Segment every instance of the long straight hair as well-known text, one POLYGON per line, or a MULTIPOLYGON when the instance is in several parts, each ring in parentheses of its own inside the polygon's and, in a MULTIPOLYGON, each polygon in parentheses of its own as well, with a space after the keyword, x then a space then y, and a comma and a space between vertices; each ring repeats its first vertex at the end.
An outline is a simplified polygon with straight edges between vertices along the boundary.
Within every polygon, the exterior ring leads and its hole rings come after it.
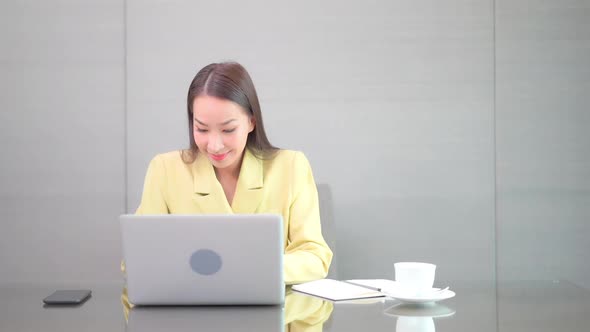
POLYGON ((265 132, 262 118, 261 109, 258 98, 252 79, 244 67, 238 63, 234 62, 210 63, 200 70, 196 75, 189 86, 187 100, 187 108, 190 149, 182 151, 182 158, 185 163, 192 163, 196 157, 198 152, 198 148, 194 140, 193 132, 194 128, 193 105, 195 99, 200 96, 209 96, 231 101, 241 106, 255 121, 255 127, 253 131, 248 134, 246 146, 258 159, 267 159, 272 157, 279 149, 273 146, 269 141, 265 132))

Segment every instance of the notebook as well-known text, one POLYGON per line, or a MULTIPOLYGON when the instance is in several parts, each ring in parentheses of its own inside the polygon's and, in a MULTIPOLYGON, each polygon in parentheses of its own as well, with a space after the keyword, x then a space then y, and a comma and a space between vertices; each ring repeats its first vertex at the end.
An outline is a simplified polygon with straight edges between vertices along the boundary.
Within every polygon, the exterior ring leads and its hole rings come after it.
POLYGON ((330 279, 321 279, 319 280, 291 286, 293 290, 299 292, 319 297, 333 301, 343 301, 383 297, 386 295, 377 290, 368 288, 363 286, 341 281, 330 279))
POLYGON ((124 258, 126 263, 127 285, 129 301, 137 305, 257 305, 280 304, 284 302, 283 257, 283 224, 281 215, 257 214, 237 215, 121 215, 120 220, 124 258))

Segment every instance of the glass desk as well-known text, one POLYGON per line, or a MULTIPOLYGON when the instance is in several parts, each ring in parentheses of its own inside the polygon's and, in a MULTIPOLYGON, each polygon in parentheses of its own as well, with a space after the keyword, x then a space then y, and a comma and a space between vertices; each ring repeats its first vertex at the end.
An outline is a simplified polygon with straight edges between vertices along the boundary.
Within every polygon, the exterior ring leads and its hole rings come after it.
POLYGON ((177 331, 393 331, 401 332, 464 331, 590 331, 590 291, 564 281, 536 281, 532 282, 509 282, 497 284, 493 282, 450 282, 451 289, 457 293, 456 297, 429 306, 417 307, 403 305, 394 300, 378 300, 359 302, 334 303, 288 290, 284 306, 244 307, 146 307, 126 308, 121 301, 122 284, 70 285, 0 285, 0 331, 15 332, 28 331, 128 331, 132 332, 177 331), (58 288, 90 288, 93 292, 92 297, 85 303, 79 306, 51 307, 43 305, 42 299, 58 288))

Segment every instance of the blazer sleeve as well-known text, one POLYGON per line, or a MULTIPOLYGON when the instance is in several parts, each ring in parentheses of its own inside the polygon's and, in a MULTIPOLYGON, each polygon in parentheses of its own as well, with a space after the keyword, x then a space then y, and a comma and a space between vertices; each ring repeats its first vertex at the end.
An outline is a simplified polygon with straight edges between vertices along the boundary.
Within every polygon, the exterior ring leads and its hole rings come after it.
POLYGON ((169 210, 166 201, 166 168, 161 156, 159 155, 151 159, 145 178, 141 202, 135 214, 141 215, 144 214, 169 214, 169 210))
POLYGON ((297 152, 294 158, 293 171, 293 191, 288 224, 288 237, 284 260, 284 276, 286 284, 295 284, 323 278, 327 275, 333 254, 324 239, 321 232, 318 193, 310 165, 306 157, 301 152, 297 152))

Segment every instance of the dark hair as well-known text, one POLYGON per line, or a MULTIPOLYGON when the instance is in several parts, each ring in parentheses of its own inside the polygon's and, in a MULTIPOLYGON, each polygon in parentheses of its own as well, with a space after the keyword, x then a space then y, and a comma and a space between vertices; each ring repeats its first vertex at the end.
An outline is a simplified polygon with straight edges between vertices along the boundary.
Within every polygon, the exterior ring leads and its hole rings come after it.
POLYGON ((193 162, 198 151, 193 135, 193 104, 196 97, 203 96, 210 96, 231 101, 241 106, 248 114, 254 118, 255 124, 254 130, 248 134, 246 146, 257 158, 264 159, 272 157, 278 149, 270 143, 265 132, 262 117, 261 110, 257 94, 254 85, 250 76, 244 67, 238 63, 234 62, 211 63, 200 70, 193 79, 188 90, 187 107, 190 149, 182 151, 182 158, 186 164, 193 162))

